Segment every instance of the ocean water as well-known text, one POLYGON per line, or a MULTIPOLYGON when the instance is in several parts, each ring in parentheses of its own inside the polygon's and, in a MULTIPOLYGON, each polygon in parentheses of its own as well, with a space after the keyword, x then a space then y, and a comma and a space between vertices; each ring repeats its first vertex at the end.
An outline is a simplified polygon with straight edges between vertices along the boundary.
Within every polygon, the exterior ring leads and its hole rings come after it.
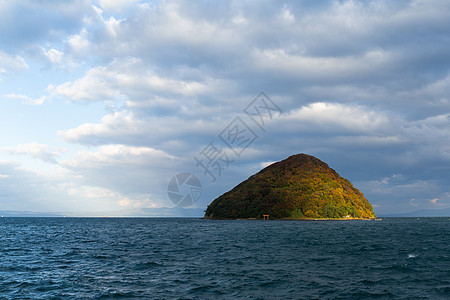
POLYGON ((450 299, 450 218, 386 218, 380 221, 218 221, 194 219, 109 218, 0 218, 0 299, 243 299, 450 299))

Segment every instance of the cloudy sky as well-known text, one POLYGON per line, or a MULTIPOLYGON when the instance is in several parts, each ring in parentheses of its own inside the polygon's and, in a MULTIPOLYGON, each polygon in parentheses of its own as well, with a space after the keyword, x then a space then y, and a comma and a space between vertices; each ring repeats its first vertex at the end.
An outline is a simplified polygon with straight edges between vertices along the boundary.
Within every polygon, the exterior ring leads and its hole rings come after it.
POLYGON ((203 194, 193 207, 204 208, 215 198, 270 163, 298 153, 307 153, 323 160, 362 191, 380 214, 450 207, 450 5, 447 1, 290 1, 166 1, 112 0, 18 1, 0 0, 0 210, 57 211, 98 211, 140 208, 175 207, 167 195, 168 183, 175 174, 192 173, 202 182, 203 194))

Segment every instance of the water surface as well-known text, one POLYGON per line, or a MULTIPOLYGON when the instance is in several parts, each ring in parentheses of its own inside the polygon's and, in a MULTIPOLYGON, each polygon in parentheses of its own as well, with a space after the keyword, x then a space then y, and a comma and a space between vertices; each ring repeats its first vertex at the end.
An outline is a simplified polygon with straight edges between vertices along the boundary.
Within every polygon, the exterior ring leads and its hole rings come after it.
POLYGON ((220 221, 193 219, 108 218, 0 218, 0 299, 100 299, 104 298, 145 299, 350 299, 360 298, 397 299, 450 299, 450 218, 386 218, 380 221, 220 221))

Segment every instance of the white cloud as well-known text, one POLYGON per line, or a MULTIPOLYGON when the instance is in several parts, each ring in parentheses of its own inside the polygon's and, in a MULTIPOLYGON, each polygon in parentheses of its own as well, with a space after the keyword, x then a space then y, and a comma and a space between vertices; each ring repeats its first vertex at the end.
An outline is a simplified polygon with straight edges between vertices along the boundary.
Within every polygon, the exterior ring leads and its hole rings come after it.
POLYGON ((17 73, 21 71, 27 70, 29 67, 24 58, 18 55, 13 56, 6 53, 0 50, 0 81, 11 74, 17 73))
POLYGON ((74 168, 92 168, 96 166, 107 165, 124 165, 128 166, 133 165, 142 167, 150 165, 155 165, 160 159, 173 159, 174 157, 168 154, 163 151, 147 147, 134 147, 122 145, 105 145, 107 146, 102 146, 95 152, 83 150, 77 153, 72 161, 67 161, 63 164, 74 168))
MULTIPOLYGON (((228 120, 203 120, 183 118, 183 115, 178 116, 156 117, 146 117, 142 119, 125 111, 109 114, 103 117, 101 123, 87 123, 65 131, 59 131, 58 135, 70 142, 88 145, 126 144, 135 146, 172 144, 178 141, 190 141, 188 145, 202 137, 209 138, 221 132, 230 121, 228 120)), ((197 147, 190 145, 188 148, 197 147)), ((185 143, 182 147, 187 148, 185 143)))
POLYGON ((356 105, 351 105, 336 103, 332 103, 316 102, 292 111, 281 117, 281 119, 294 120, 304 124, 308 124, 309 128, 332 130, 343 130, 353 132, 371 132, 389 125, 389 119, 385 114, 370 110, 362 106, 356 105))
POLYGON ((289 9, 285 3, 281 11, 280 15, 281 21, 285 23, 287 25, 293 25, 295 22, 295 17, 289 9))
POLYGON ((82 176, 67 169, 61 168, 57 168, 48 173, 34 173, 20 166, 5 162, 0 162, 0 189, 2 192, 0 195, 0 200, 3 210, 24 210, 38 212, 78 212, 82 214, 84 212, 107 211, 117 210, 123 208, 148 207, 157 207, 149 194, 135 195, 125 196, 118 192, 99 186, 95 186, 96 181, 90 182, 94 185, 89 185, 82 181, 82 176))
POLYGON ((40 211, 52 211, 57 207, 64 207, 65 203, 60 199, 67 199, 65 194, 60 191, 56 188, 61 179, 54 178, 50 175, 42 174, 37 174, 26 169, 15 163, 0 161, 0 173, 4 175, 0 183, 0 201, 3 210, 17 210, 40 211))
POLYGON ((76 178, 77 185, 73 188, 68 189, 71 194, 78 193, 86 198, 95 198, 95 194, 100 195, 110 195, 119 206, 142 207, 173 206, 164 195, 168 179, 177 171, 174 164, 178 159, 161 150, 147 147, 134 147, 122 145, 109 145, 100 147, 95 151, 81 150, 74 157, 60 163, 68 171, 71 177, 76 178), (82 188, 86 185, 90 188, 82 188), (152 196, 155 192, 158 196, 152 196))
POLYGON ((113 114, 107 115, 102 119, 102 123, 98 124, 87 123, 73 129, 63 132, 61 131, 57 133, 65 139, 74 142, 83 141, 89 144, 108 144, 111 138, 128 136, 135 137, 140 137, 148 133, 147 122, 137 120, 131 115, 117 112, 113 114))
POLYGON ((376 50, 371 49, 361 55, 340 57, 332 56, 328 56, 317 57, 298 54, 291 54, 282 48, 280 49, 259 49, 254 52, 253 59, 253 63, 254 67, 257 71, 274 73, 284 73, 287 77, 310 81, 329 81, 331 80, 339 82, 347 81, 352 78, 357 78, 361 76, 366 76, 371 72, 387 72, 392 65, 392 59, 389 54, 380 49, 376 50))
POLYGON ((91 43, 88 37, 88 33, 86 29, 84 29, 78 34, 69 36, 67 40, 67 43, 69 46, 72 54, 76 56, 86 55, 88 50, 89 50, 91 43))
POLYGON ((52 64, 59 64, 62 62, 64 55, 64 53, 56 49, 51 48, 53 49, 46 50, 42 48, 42 50, 44 53, 44 54, 52 64))
POLYGON ((274 163, 276 162, 274 161, 269 161, 267 162, 263 162, 260 164, 261 168, 265 168, 273 164, 274 163))
POLYGON ((116 206, 129 208, 144 207, 158 207, 152 201, 150 195, 142 195, 136 198, 127 197, 108 189, 102 187, 81 185, 82 186, 75 185, 67 188, 67 194, 71 197, 75 197, 88 200, 89 201, 104 201, 104 199, 109 199, 109 201, 116 206))
POLYGON ((126 8, 134 5, 140 1, 138 0, 99 0, 99 3, 102 9, 109 13, 115 13, 120 12, 126 8))
POLYGON ((40 159, 45 162, 53 163, 57 163, 57 160, 62 153, 65 152, 65 149, 53 149, 48 145, 41 144, 37 143, 32 143, 28 144, 21 144, 15 147, 4 147, 4 150, 16 155, 28 155, 34 158, 40 159))
POLYGON ((186 97, 197 96, 213 90, 218 86, 219 82, 215 80, 211 80, 207 78, 202 78, 201 81, 193 80, 185 80, 173 78, 165 78, 143 68, 143 62, 139 59, 129 58, 121 61, 116 61, 107 66, 103 66, 95 67, 89 70, 84 77, 80 78, 73 82, 68 82, 55 86, 49 86, 48 93, 53 97, 61 98, 71 101, 103 101, 118 100, 124 98, 129 100, 138 102, 142 100, 144 94, 148 95, 143 100, 160 95, 177 95, 177 97, 186 97))

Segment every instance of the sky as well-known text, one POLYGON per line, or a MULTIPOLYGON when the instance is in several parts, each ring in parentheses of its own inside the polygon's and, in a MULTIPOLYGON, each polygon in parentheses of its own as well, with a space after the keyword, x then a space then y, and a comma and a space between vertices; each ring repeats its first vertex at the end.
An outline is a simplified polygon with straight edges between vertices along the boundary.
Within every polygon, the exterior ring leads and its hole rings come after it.
MULTIPOLYGON (((446 1, 202 1, 76 0, 54 1, 0 0, 0 210, 71 212, 170 208, 179 206, 204 210, 211 201, 272 162, 282 160, 293 154, 305 153, 323 160, 365 194, 377 214, 399 213, 422 209, 450 208, 450 3, 446 1), (191 202, 177 203, 168 192, 176 180, 186 178, 187 173, 198 190, 191 202)), ((180 194, 186 193, 186 185, 181 185, 180 194)))

